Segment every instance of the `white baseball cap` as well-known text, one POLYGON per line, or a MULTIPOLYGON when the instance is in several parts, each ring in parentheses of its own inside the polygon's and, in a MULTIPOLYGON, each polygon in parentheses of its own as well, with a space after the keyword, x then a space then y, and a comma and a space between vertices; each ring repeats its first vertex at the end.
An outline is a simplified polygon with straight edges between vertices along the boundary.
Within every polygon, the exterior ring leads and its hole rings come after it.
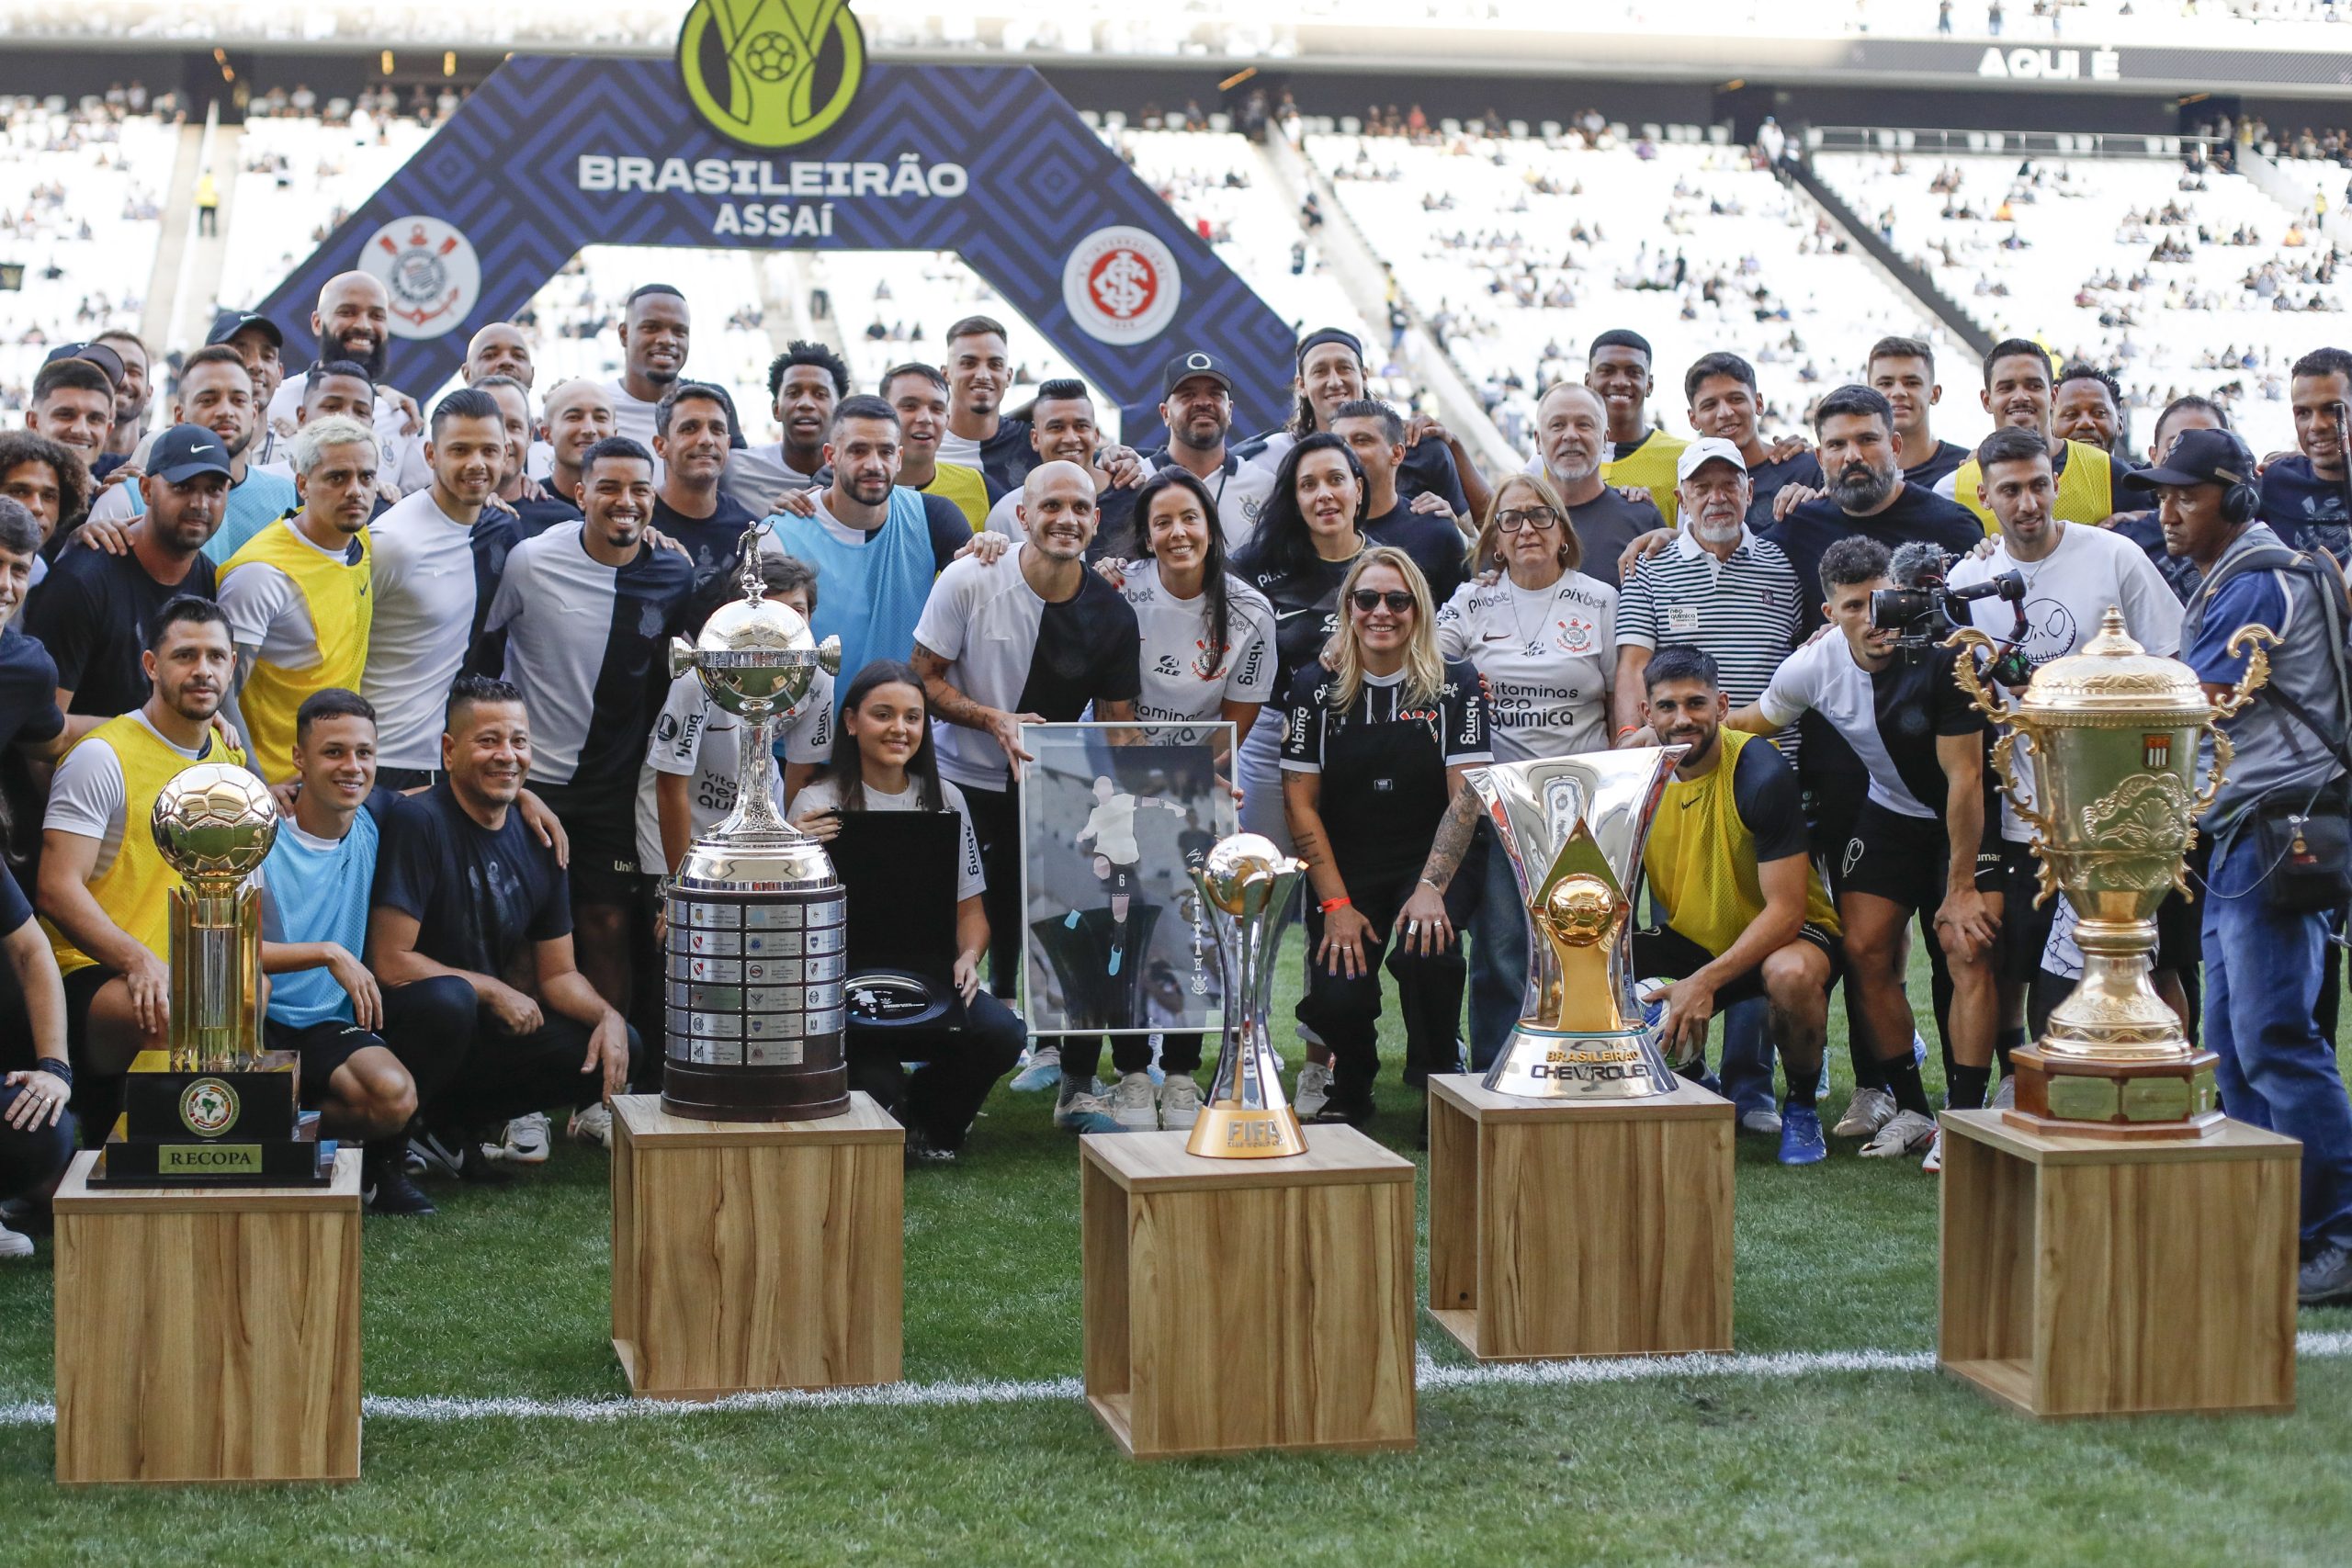
POLYGON ((1726 439, 1719 437, 1702 437, 1688 444, 1679 455, 1677 468, 1677 483, 1687 480, 1697 469, 1707 462, 1720 460, 1731 464, 1735 469, 1743 474, 1747 473, 1747 464, 1738 448, 1726 439))

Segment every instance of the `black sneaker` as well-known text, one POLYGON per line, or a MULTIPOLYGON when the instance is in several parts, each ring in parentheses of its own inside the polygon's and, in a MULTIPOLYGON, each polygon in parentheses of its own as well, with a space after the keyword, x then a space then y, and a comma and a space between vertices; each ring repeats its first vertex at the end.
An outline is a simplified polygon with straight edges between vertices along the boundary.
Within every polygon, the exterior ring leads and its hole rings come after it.
POLYGON ((1345 1124, 1361 1129, 1372 1122, 1375 1111, 1374 1103, 1368 1095, 1359 1098, 1347 1098, 1335 1091, 1320 1109, 1306 1121, 1310 1124, 1345 1124))
POLYGON ((385 1161, 383 1168, 375 1173, 375 1179, 363 1184, 363 1197, 368 1212, 378 1214, 408 1217, 422 1217, 435 1214, 438 1211, 424 1191, 390 1161, 385 1161))
POLYGON ((937 1145, 920 1128, 909 1127, 905 1135, 904 1164, 910 1168, 919 1166, 944 1166, 956 1164, 959 1156, 956 1149, 937 1145))
POLYGON ((486 1185, 505 1185, 514 1181, 514 1172, 491 1161, 483 1152, 480 1140, 468 1135, 419 1127, 411 1139, 411 1150, 422 1156, 427 1172, 486 1185))
POLYGON ((2352 1250, 2339 1245, 2329 1245, 2300 1268, 2298 1284, 2299 1304, 2309 1306, 2352 1301, 2352 1250))

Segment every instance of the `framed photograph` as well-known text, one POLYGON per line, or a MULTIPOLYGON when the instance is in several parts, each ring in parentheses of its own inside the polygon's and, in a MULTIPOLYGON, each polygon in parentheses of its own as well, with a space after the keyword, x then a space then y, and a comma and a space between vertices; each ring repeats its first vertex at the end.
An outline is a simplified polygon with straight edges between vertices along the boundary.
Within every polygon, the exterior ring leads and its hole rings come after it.
POLYGON ((1035 1034, 1123 1034, 1221 1030, 1225 1016, 1219 964, 1188 873, 1218 840, 1237 830, 1231 787, 1233 726, 1080 723, 1029 726, 1022 734, 1035 761, 1024 765, 1020 798, 1024 910, 1023 997, 1025 1020, 1035 1034))

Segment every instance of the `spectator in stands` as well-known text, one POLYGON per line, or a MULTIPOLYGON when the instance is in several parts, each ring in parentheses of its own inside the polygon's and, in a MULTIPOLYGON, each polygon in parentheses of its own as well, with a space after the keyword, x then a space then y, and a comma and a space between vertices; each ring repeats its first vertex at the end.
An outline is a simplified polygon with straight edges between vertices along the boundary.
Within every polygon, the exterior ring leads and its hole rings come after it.
MULTIPOLYGON (((1615 587, 1620 582, 1620 560, 1637 538, 1666 527, 1656 502, 1630 497, 1600 478, 1606 444, 1606 406, 1599 395, 1578 382, 1560 381, 1545 390, 1536 410, 1539 456, 1529 467, 1551 485, 1563 502, 1578 545, 1581 570, 1615 587)), ((1477 559, 1472 570, 1483 572, 1497 563, 1477 559)))
POLYGON ((2125 471, 2136 466, 2129 444, 2129 421, 2120 388, 2112 375, 2088 364, 2072 363, 2064 368, 2055 382, 2052 425, 2055 435, 2105 450, 2117 468, 2125 471))
POLYGON ((2290 548, 2325 548, 2340 565, 2352 561, 2352 513, 2347 513, 2347 487, 2352 487, 2352 468, 2346 457, 2352 446, 2352 352, 2324 346, 2304 355, 2291 366, 2290 394, 2299 451, 2292 455, 2275 457, 2263 468, 2261 479, 2262 516, 2290 548))
POLYGON ((628 1084, 641 1048, 636 1032, 582 976, 574 961, 569 881, 558 854, 528 828, 516 806, 533 758, 529 716, 514 686, 469 674, 448 687, 437 784, 397 803, 386 816, 369 918, 368 959, 381 987, 387 1032, 443 1041, 453 1066, 424 1108, 418 1143, 433 1166, 462 1179, 498 1181, 482 1145, 508 1120, 561 1103, 576 1107, 575 1128, 592 1134, 603 1118, 584 1114, 628 1084), (532 993, 509 982, 527 975, 532 993))
POLYGON ((616 433, 614 411, 609 391, 603 383, 578 377, 552 388, 544 401, 545 425, 549 445, 549 470, 544 488, 561 500, 577 504, 585 455, 596 443, 616 433))
POLYGON ((650 450, 656 434, 656 411, 664 393, 682 378, 688 355, 691 329, 689 310, 683 293, 673 285, 657 282, 638 286, 623 300, 623 319, 616 330, 625 356, 623 374, 605 387, 614 407, 616 433, 650 450))
MULTIPOLYGON (((256 771, 271 784, 284 784, 295 774, 299 711, 312 694, 332 688, 356 690, 366 664, 369 622, 369 564, 363 536, 375 508, 377 448, 370 428, 346 416, 328 416, 308 423, 289 445, 302 510, 256 533, 220 570, 219 596, 237 654, 236 671, 223 707, 243 738, 256 771)), ((368 722, 369 782, 374 774, 375 724, 371 710, 368 722)))
POLYGON ((70 450, 89 468, 104 457, 112 430, 117 404, 114 384, 97 364, 77 357, 49 359, 34 376, 24 420, 25 427, 70 450))
MULTIPOLYGON (((1996 344, 1984 357, 1983 407, 1999 425, 2029 429, 2040 434, 2050 446, 2057 485, 2054 513, 2063 520, 2096 525, 2113 513, 2112 461, 2105 448, 2059 437, 2053 428, 2053 388, 2050 356, 2037 343, 2014 337, 1996 344)), ((1934 487, 1937 496, 1956 501, 1975 515, 1987 535, 1997 529, 1991 507, 1983 495, 1981 472, 1972 457, 1934 487)))
MULTIPOLYGON (((319 361, 346 361, 359 365, 376 389, 374 423, 379 445, 379 474, 408 472, 410 449, 424 433, 424 423, 414 400, 384 381, 389 343, 390 297, 382 282, 368 273, 355 270, 334 275, 322 287, 311 320, 319 361)), ((266 420, 273 429, 291 429, 298 422, 310 371, 286 377, 266 407, 266 420)))
POLYGON ((1724 439, 1739 449, 1748 468, 1750 486, 1749 524, 1759 528, 1773 520, 1775 498, 1786 485, 1799 485, 1816 492, 1825 485, 1818 461, 1809 450, 1784 458, 1758 434, 1760 403, 1754 367, 1738 355, 1718 352, 1700 356, 1685 374, 1685 389, 1689 421, 1695 433, 1724 439))
POLYGON ((150 689, 141 703, 96 727, 65 755, 53 778, 44 820, 38 899, 65 984, 68 1056, 100 1126, 111 1124, 111 1094, 91 1094, 90 1078, 118 1079, 137 1052, 167 1043, 171 993, 168 972, 169 892, 180 881, 145 828, 161 788, 186 767, 207 759, 243 765, 245 754, 223 742, 211 725, 232 677, 233 655, 226 619, 211 600, 183 593, 157 609, 141 666, 150 689))
POLYGON ((946 433, 940 439, 938 452, 943 460, 981 468, 994 484, 1008 491, 1019 484, 1037 458, 1029 438, 1029 421, 1001 412, 1001 402, 1012 383, 1007 334, 1000 321, 976 314, 957 321, 948 328, 944 372, 949 382, 950 410, 946 433))
POLYGON ((1606 411, 1608 448, 1600 475, 1605 483, 1647 491, 1669 529, 1677 521, 1674 482, 1678 457, 1686 443, 1649 423, 1648 403, 1654 386, 1651 346, 1644 336, 1629 330, 1616 329, 1599 333, 1590 345, 1584 384, 1601 400, 1606 411))
POLYGON ((77 737, 147 701, 152 679, 142 661, 162 609, 183 595, 210 601, 215 593, 215 567, 203 549, 220 525, 230 474, 229 458, 214 433, 196 425, 175 425, 158 437, 151 449, 146 475, 139 480, 146 513, 127 529, 128 550, 120 555, 91 547, 62 551, 28 616, 27 631, 40 640, 57 663, 58 706, 68 715, 68 733, 77 737))
POLYGON ((1329 420, 1330 431, 1348 445, 1363 472, 1366 486, 1365 514, 1360 525, 1367 541, 1401 549, 1419 566, 1436 604, 1447 602, 1464 578, 1465 542, 1451 520, 1415 511, 1398 492, 1399 470, 1406 452, 1404 423, 1391 408, 1373 399, 1361 399, 1340 404, 1329 420))
MULTIPOLYGON (((1287 425, 1259 439, 1254 461, 1270 469, 1278 468, 1293 446, 1306 435, 1330 430, 1332 418, 1342 404, 1366 398, 1368 371, 1361 343, 1353 334, 1338 328, 1323 328, 1302 337, 1295 355, 1296 406, 1287 425)), ((1429 496, 1416 510, 1443 509, 1452 517, 1468 516, 1472 508, 1462 477, 1444 435, 1425 432, 1408 446, 1396 475, 1396 489, 1409 502, 1429 496)), ((1280 491, 1276 483, 1269 486, 1270 494, 1280 491)))
MULTIPOLYGON (((220 526, 204 547, 208 558, 218 566, 254 534, 300 504, 292 485, 283 478, 250 467, 259 418, 252 377, 238 349, 215 344, 191 354, 182 367, 173 409, 177 423, 209 428, 226 455, 232 479, 223 502, 220 526)), ((143 487, 117 485, 99 497, 91 509, 90 523, 121 523, 142 513, 147 502, 143 487)))
POLYGON ((236 351, 252 378, 257 425, 251 450, 251 461, 266 464, 276 457, 274 430, 258 414, 269 406, 283 378, 283 332, 265 315, 225 310, 217 317, 207 341, 207 345, 225 345, 236 351))
POLYGON ((983 526, 990 506, 1002 491, 978 468, 940 459, 939 447, 948 427, 949 390, 947 378, 936 367, 910 361, 885 370, 878 386, 879 396, 897 412, 901 423, 900 464, 897 483, 936 500, 951 502, 975 533, 983 526))
MULTIPOLYGON (((1094 400, 1087 395, 1086 383, 1069 377, 1039 384, 1036 400, 1029 408, 1029 446, 1039 463, 1072 463, 1093 478, 1096 521, 1100 523, 1107 494, 1115 490, 1132 491, 1143 480, 1143 464, 1125 447, 1104 445, 1101 427, 1094 423, 1094 400)), ((1027 497, 1017 480, 989 510, 988 532, 1016 539, 1023 537, 1021 520, 1027 508, 1027 497)), ((1132 493, 1123 499, 1122 513, 1134 500, 1132 493)), ((1101 545, 1099 525, 1096 531, 1098 552, 1101 545)))
POLYGON ((116 389, 116 415, 102 456, 92 467, 92 478, 103 480, 139 446, 152 397, 151 356, 142 340, 128 329, 112 329, 99 333, 92 342, 114 349, 124 369, 116 389))
POLYGON ((822 451, 836 403, 850 393, 851 377, 848 367, 831 348, 819 342, 794 341, 769 364, 768 375, 773 414, 783 434, 777 443, 747 446, 732 454, 723 485, 730 500, 755 517, 776 511, 782 492, 810 488, 823 464, 822 451))
POLYGON ((1865 382, 1887 399, 1894 415, 1898 468, 1906 483, 1932 489, 1969 457, 1969 449, 1960 444, 1936 439, 1931 427, 1931 410, 1940 400, 1941 389, 1936 380, 1933 347, 1922 339, 1889 335, 1874 344, 1867 358, 1865 382))

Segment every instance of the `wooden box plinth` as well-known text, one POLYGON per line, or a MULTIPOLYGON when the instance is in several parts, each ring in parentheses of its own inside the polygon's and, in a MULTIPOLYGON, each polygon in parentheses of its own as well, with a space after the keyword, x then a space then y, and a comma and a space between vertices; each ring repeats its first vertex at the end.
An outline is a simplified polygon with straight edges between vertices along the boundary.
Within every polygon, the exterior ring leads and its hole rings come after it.
POLYGON ((330 1184, 292 1188, 92 1188, 88 1179, 96 1154, 79 1154, 55 1196, 56 1479, 64 1483, 356 1480, 360 1470, 360 1151, 340 1151, 330 1184))
POLYGON ((1439 1324, 1482 1360, 1679 1353, 1729 1349, 1732 1342, 1734 1106, 1728 1100, 1684 1079, 1672 1094, 1634 1100, 1587 1101, 1532 1100, 1487 1091, 1475 1074, 1430 1078, 1430 1311, 1439 1324))
POLYGON ((612 1337, 632 1393, 641 1397, 707 1401, 743 1392, 893 1382, 901 1376, 903 1256, 903 1129, 862 1092, 844 1114, 808 1122, 717 1122, 674 1118, 650 1095, 616 1098, 612 1169, 612 1337))
POLYGON ((1129 1456, 1139 1459, 1265 1449, 1401 1450, 1414 1446, 1414 1166, 1350 1127, 1310 1127, 1305 1155, 1276 1159, 1216 1160, 1187 1155, 1184 1132, 1088 1135, 1080 1140, 1085 1390, 1091 1407, 1129 1456))
POLYGON ((1997 1111, 1943 1113, 1939 1363, 2003 1404, 2041 1417, 2155 1412, 2285 1412, 2293 1409, 2300 1143, 2231 1119, 2204 1137, 2145 1143, 2039 1134, 2009 1124, 1997 1111))

